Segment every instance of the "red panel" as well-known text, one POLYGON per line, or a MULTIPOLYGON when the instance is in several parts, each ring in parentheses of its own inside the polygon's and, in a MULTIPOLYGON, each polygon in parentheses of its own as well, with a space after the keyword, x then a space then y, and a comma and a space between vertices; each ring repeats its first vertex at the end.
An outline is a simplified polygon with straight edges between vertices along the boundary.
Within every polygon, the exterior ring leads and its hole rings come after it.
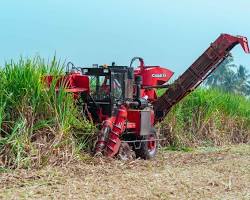
POLYGON ((174 73, 170 70, 159 66, 145 66, 147 67, 142 67, 135 69, 135 75, 141 75, 142 77, 142 81, 143 81, 142 85, 145 86, 150 86, 161 85, 165 83, 172 77, 174 73))
POLYGON ((89 91, 90 89, 89 83, 89 79, 88 76, 76 74, 74 74, 73 76, 72 74, 73 83, 72 87, 79 88, 81 90, 83 89, 89 91))
POLYGON ((143 97, 147 96, 149 101, 153 101, 157 99, 157 97, 156 90, 154 89, 141 89, 141 97, 143 97))
MULTIPOLYGON (((128 109, 128 123, 127 128, 131 128, 135 129, 136 134, 140 135, 141 119, 141 111, 139 110, 134 110, 130 109, 129 111, 128 109)), ((154 112, 152 109, 151 114, 151 121, 147 122, 152 124, 151 125, 155 124, 154 123, 154 112)))
POLYGON ((138 135, 140 131, 141 122, 140 124, 140 112, 139 110, 135 110, 129 109, 128 112, 128 120, 130 123, 134 123, 135 125, 135 131, 138 135))
POLYGON ((88 76, 82 75, 79 73, 72 73, 74 74, 70 74, 63 76, 59 77, 47 76, 44 77, 43 80, 48 86, 49 87, 50 87, 53 80, 53 79, 57 78, 56 88, 57 90, 60 86, 64 86, 65 87, 67 92, 78 93, 85 91, 89 92, 90 88, 89 87, 89 80, 88 76))

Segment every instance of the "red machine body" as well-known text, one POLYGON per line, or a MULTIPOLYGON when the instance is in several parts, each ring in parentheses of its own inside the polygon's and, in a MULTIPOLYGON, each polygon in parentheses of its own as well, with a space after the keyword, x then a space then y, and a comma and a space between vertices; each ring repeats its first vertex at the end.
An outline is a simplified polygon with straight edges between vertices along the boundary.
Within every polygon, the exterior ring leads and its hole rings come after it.
POLYGON ((135 72, 135 76, 139 76, 138 75, 142 76, 142 85, 145 86, 156 86, 165 84, 173 75, 174 73, 170 70, 164 67, 158 66, 139 66, 139 67, 135 69, 134 74, 135 72))
POLYGON ((157 137, 154 125, 165 117, 171 108, 189 93, 197 87, 210 74, 229 56, 229 52, 235 45, 240 44, 245 52, 249 54, 249 48, 247 40, 245 37, 222 34, 172 85, 166 84, 173 75, 172 71, 164 67, 156 66, 145 66, 142 58, 136 57, 131 61, 130 67, 124 66, 117 66, 114 64, 108 67, 82 68, 80 72, 72 72, 57 78, 50 76, 44 78, 45 83, 50 86, 55 79, 57 88, 63 86, 65 90, 73 94, 75 99, 82 99, 84 109, 87 107, 86 117, 96 124, 101 124, 97 142, 94 151, 97 154, 103 154, 109 157, 114 157, 119 153, 122 143, 126 143, 135 152, 137 156, 146 159, 152 158, 156 155, 157 149, 157 137), (155 91, 160 88, 168 88, 162 96, 158 98, 155 91), (139 60, 140 64, 135 70, 132 65, 135 60, 139 60))
POLYGON ((136 68, 134 72, 135 74, 135 76, 141 76, 142 78, 142 86, 141 91, 142 97, 143 97, 147 96, 150 101, 153 101, 157 99, 156 89, 157 87, 165 84, 170 80, 174 73, 170 70, 164 67, 158 66, 145 66, 141 64, 138 68, 136 68))
POLYGON ((43 79, 44 83, 50 87, 53 83, 53 81, 57 81, 53 84, 56 84, 55 88, 57 89, 55 90, 59 90, 60 87, 63 87, 66 91, 74 94, 74 98, 77 99, 79 98, 79 94, 83 92, 85 92, 89 93, 90 91, 89 77, 81 74, 82 73, 76 72, 71 72, 70 74, 62 76, 57 77, 51 76, 45 76, 43 79))

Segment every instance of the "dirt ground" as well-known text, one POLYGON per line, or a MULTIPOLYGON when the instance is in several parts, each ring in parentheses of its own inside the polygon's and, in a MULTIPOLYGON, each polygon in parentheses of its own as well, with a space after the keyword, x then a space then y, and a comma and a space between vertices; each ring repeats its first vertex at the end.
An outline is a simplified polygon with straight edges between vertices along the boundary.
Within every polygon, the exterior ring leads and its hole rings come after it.
POLYGON ((199 149, 192 152, 168 152, 164 151, 160 152, 155 160, 151 161, 146 161, 138 160, 126 162, 123 161, 98 159, 89 158, 83 163, 76 163, 63 167, 49 167, 39 170, 19 170, 12 172, 0 173, 0 199, 206 199, 250 199, 250 145, 241 145, 215 149, 217 148, 209 148, 199 149))

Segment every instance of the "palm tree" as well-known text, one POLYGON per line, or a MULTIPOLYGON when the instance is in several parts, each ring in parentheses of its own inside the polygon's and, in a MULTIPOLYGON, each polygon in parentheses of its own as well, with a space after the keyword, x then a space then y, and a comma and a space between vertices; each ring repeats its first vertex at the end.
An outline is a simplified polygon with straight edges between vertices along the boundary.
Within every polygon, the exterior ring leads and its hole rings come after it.
POLYGON ((241 65, 238 67, 234 64, 233 63, 233 57, 228 57, 218 68, 214 73, 210 75, 205 83, 205 85, 209 87, 222 89, 222 90, 230 92, 237 93, 243 95, 250 95, 250 75, 245 67, 241 65))
POLYGON ((247 70, 244 66, 240 65, 238 69, 237 70, 237 88, 238 92, 242 94, 249 95, 248 86, 249 88, 249 83, 248 79, 250 78, 250 75, 247 70))
POLYGON ((250 81, 247 81, 245 88, 245 92, 246 96, 249 96, 250 98, 250 81))
POLYGON ((233 57, 228 57, 227 59, 223 61, 219 67, 208 77, 206 82, 205 84, 210 87, 216 88, 227 89, 224 87, 231 87, 230 82, 234 81, 232 80, 234 76, 232 68, 235 68, 236 66, 237 65, 233 64, 233 57))

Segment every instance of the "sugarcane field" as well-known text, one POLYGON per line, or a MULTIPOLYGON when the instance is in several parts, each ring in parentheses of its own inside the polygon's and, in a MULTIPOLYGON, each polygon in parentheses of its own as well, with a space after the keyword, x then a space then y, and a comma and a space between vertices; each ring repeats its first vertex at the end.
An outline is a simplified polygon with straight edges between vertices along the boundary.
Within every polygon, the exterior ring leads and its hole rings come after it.
POLYGON ((73 0, 69 1, 33 1, 29 0, 21 1, 9 0, 0 3, 0 22, 3 28, 0 33, 0 199, 125 199, 244 199, 250 199, 250 51, 248 39, 250 35, 248 24, 250 3, 242 0, 237 1, 237 9, 231 2, 224 0, 218 2, 191 0, 187 2, 179 1, 170 2, 161 0, 151 1, 121 1, 109 0, 101 2, 73 0))

